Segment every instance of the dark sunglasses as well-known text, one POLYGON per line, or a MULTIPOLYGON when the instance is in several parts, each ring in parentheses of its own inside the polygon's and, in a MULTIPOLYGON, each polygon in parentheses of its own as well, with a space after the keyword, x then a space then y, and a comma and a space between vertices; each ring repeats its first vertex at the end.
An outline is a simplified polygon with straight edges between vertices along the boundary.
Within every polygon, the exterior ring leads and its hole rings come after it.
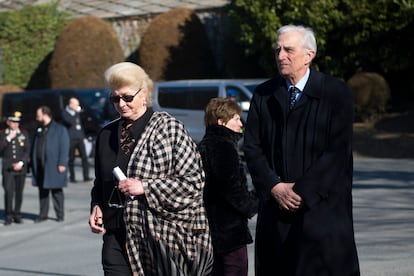
POLYGON ((134 95, 125 95, 121 96, 117 95, 111 95, 109 98, 110 102, 115 103, 119 103, 121 98, 124 102, 132 102, 134 98, 142 89, 141 87, 134 95))

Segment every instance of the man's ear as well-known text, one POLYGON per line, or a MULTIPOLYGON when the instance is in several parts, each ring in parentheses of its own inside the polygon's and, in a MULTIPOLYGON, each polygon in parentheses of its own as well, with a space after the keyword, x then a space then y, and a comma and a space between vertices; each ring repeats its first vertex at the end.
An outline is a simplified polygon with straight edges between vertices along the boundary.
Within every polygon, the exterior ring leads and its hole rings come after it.
POLYGON ((224 121, 222 119, 218 119, 217 122, 218 125, 225 125, 224 121))
POLYGON ((312 50, 310 50, 308 49, 305 54, 305 64, 310 64, 315 56, 315 52, 312 50))

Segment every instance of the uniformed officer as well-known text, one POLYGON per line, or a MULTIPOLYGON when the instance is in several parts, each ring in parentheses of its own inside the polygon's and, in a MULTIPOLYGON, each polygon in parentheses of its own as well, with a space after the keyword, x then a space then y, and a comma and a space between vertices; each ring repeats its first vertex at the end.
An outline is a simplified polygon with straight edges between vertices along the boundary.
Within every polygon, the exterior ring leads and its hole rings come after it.
POLYGON ((16 223, 22 223, 21 214, 21 209, 23 197, 23 192, 27 170, 26 166, 28 162, 30 154, 30 146, 28 133, 26 130, 19 128, 20 121, 22 116, 21 112, 16 111, 6 119, 7 128, 0 131, 0 153, 3 158, 2 167, 2 182, 5 193, 4 192, 5 204, 5 218, 4 225, 10 225, 13 221, 16 223), (13 199, 14 201, 14 209, 13 206, 13 199))

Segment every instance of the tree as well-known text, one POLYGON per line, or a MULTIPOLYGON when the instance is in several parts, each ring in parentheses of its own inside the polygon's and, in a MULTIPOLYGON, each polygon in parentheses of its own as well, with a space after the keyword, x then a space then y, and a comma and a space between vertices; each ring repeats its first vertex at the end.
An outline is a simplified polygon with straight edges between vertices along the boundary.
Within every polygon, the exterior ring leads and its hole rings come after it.
MULTIPOLYGON (((290 24, 298 24, 312 27, 315 32, 318 44, 318 53, 313 65, 324 71, 344 79, 348 78, 356 72, 363 71, 377 72, 385 76, 392 87, 396 87, 401 81, 407 84, 407 80, 414 68, 412 51, 413 39, 412 33, 414 14, 414 0, 316 0, 312 1, 300 0, 232 0, 229 6, 229 14, 239 26, 236 38, 239 37, 247 55, 258 54, 260 57, 259 61, 269 73, 275 70, 274 55, 271 51, 274 46, 276 31, 281 25, 290 24)), ((414 81, 410 81, 412 92, 414 89, 414 81)))
POLYGON ((414 66, 412 48, 414 40, 412 34, 414 26, 414 0, 378 0, 374 1, 364 0, 359 1, 343 0, 340 7, 344 19, 338 27, 327 35, 331 47, 327 48, 326 55, 335 57, 338 62, 329 64, 332 72, 340 72, 344 78, 348 78, 356 72, 377 72, 386 78, 392 89, 393 106, 403 104, 399 99, 414 100, 414 82, 411 77, 414 66), (342 47, 334 47, 338 44, 342 47))
MULTIPOLYGON (((310 26, 314 29, 317 37, 319 50, 324 51, 326 44, 325 34, 334 28, 333 23, 331 19, 340 20, 342 15, 335 9, 338 4, 338 0, 317 0, 313 1, 293 0, 289 1, 281 0, 232 0, 229 6, 229 16, 238 23, 239 29, 235 31, 235 39, 239 38, 241 43, 245 48, 246 55, 260 55, 259 62, 270 75, 276 69, 273 50, 275 45, 276 31, 280 26, 287 24, 296 24, 310 26)), ((324 58, 329 60, 329 56, 324 58)))

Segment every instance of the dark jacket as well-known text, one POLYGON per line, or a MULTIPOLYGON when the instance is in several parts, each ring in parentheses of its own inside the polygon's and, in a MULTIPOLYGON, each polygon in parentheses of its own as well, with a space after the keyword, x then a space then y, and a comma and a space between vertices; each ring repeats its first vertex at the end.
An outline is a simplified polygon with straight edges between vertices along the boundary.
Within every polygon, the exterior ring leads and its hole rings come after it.
POLYGON ((9 135, 10 129, 8 128, 0 131, 0 155, 2 158, 2 171, 11 171, 12 165, 14 163, 21 161, 24 163, 24 168, 20 171, 14 173, 19 173, 26 174, 29 159, 30 151, 31 144, 30 144, 28 132, 24 129, 19 128, 17 131, 17 136, 9 142, 7 139, 7 135, 9 135))
POLYGON ((198 147, 203 161, 203 165, 206 176, 206 182, 204 190, 204 200, 212 236, 213 247, 215 251, 221 253, 237 249, 247 244, 252 243, 252 238, 248 228, 248 219, 257 213, 258 199, 248 190, 245 171, 240 159, 238 151, 237 142, 242 136, 223 126, 216 125, 208 127, 204 136, 198 147))
MULTIPOLYGON (((108 124, 100 130, 96 142, 95 165, 95 176, 94 185, 91 194, 91 208, 95 205, 99 205, 104 214, 103 221, 106 229, 116 229, 124 227, 123 220, 123 209, 119 208, 110 208, 108 205, 111 193, 118 182, 112 173, 113 168, 118 165, 118 159, 120 130, 122 121, 121 119, 117 119, 108 124)), ((126 173, 125 168, 122 168, 123 172, 126 173)), ((121 193, 122 200, 124 197, 121 193)))
POLYGON ((354 238, 352 204, 352 185, 353 163, 352 150, 353 100, 349 89, 343 82, 319 72, 311 70, 309 79, 304 88, 302 96, 292 111, 288 111, 288 100, 285 80, 279 77, 274 78, 258 86, 254 94, 248 116, 245 137, 245 153, 248 166, 255 187, 260 195, 261 201, 258 214, 256 234, 256 275, 359 275, 359 266, 354 238), (270 191, 277 182, 295 182, 294 191, 301 196, 305 204, 300 211, 293 213, 279 209, 277 203, 271 196, 270 191))
POLYGON ((77 139, 81 139, 85 138, 85 135, 81 118, 80 114, 76 112, 72 116, 65 108, 61 113, 62 120, 62 124, 63 124, 67 127, 69 134, 70 139, 72 140, 77 139))
MULTIPOLYGON (((53 120, 52 120, 48 127, 46 134, 44 145, 43 156, 39 158, 42 159, 44 163, 44 175, 43 188, 48 189, 62 188, 67 186, 67 170, 61 174, 58 170, 58 166, 63 166, 68 167, 69 149, 69 137, 67 129, 62 125, 53 120)), ((38 186, 41 183, 38 183, 39 178, 38 177, 39 159, 37 147, 42 134, 42 128, 38 128, 33 139, 33 144, 31 152, 32 178, 32 182, 34 186, 38 186)))

